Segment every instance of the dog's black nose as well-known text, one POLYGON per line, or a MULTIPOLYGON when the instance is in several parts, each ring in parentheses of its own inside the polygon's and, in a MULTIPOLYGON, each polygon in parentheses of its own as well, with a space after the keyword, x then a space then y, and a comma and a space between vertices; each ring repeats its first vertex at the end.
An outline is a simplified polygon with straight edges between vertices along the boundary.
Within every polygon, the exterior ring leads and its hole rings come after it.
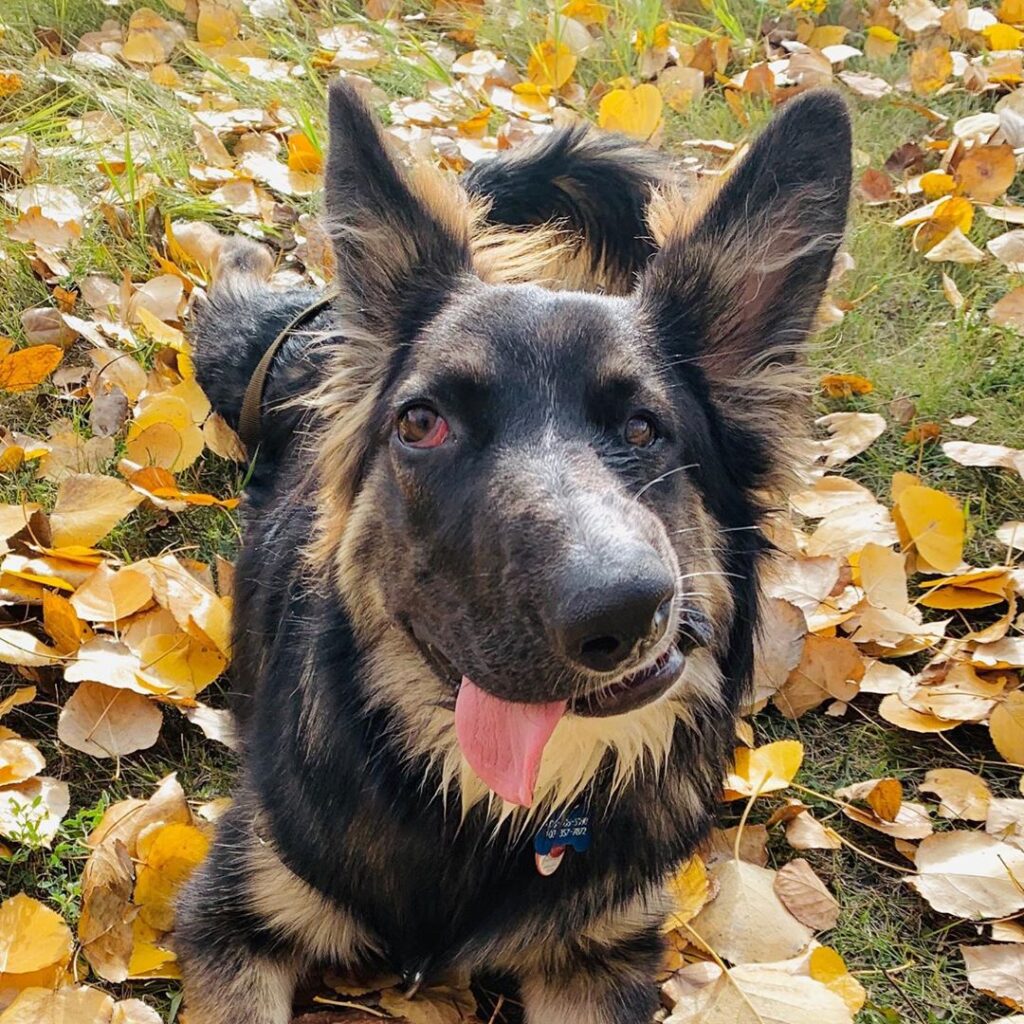
POLYGON ((668 570, 653 556, 587 571, 574 587, 566 588, 555 616, 558 639, 566 656, 582 667, 592 671, 613 671, 633 656, 641 644, 654 644, 663 636, 671 614, 674 580, 668 570))

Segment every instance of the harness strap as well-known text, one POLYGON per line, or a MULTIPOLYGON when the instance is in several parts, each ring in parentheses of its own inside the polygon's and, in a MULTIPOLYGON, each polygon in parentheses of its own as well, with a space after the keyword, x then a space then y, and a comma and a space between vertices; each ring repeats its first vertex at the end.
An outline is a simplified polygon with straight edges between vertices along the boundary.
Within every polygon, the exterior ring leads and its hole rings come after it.
POLYGON ((239 417, 238 433, 250 454, 254 453, 261 439, 261 409, 268 375, 275 356, 293 331, 328 308, 333 300, 333 295, 326 295, 300 311, 278 334, 264 353, 256 367, 247 385, 239 417))

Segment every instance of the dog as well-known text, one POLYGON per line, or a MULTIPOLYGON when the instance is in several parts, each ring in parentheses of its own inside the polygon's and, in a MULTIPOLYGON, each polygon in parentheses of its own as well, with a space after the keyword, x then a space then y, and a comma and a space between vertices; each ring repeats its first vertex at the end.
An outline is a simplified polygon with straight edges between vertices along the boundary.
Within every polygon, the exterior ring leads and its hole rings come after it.
POLYGON ((324 204, 338 269, 329 309, 314 292, 269 290, 270 256, 250 242, 231 244, 193 330, 197 376, 218 413, 239 426, 244 394, 274 338, 284 332, 257 393, 259 444, 243 507, 244 541, 236 570, 235 663, 245 747, 242 777, 208 856, 181 894, 175 933, 190 1024, 286 1024, 297 982, 312 965, 399 975, 410 989, 452 971, 502 974, 515 982, 527 1024, 646 1024, 656 1009, 667 879, 708 833, 754 667, 761 565, 770 546, 759 527, 790 479, 806 396, 800 362, 844 232, 851 178, 850 123, 835 92, 810 92, 787 102, 712 196, 688 200, 659 156, 627 140, 573 128, 476 166, 458 182, 421 167, 403 171, 357 92, 343 82, 331 86, 324 204))

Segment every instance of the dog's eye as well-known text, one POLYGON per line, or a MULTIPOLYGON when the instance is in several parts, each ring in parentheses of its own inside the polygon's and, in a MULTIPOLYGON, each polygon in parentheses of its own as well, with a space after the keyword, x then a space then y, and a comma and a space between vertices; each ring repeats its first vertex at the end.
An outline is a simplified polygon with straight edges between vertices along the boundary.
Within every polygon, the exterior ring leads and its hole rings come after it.
POLYGON ((441 445, 447 438, 449 430, 446 420, 430 407, 423 405, 415 405, 407 408, 400 415, 397 422, 397 432, 401 441, 408 446, 419 448, 432 448, 441 445))
POLYGON ((627 421, 624 433, 627 443, 635 447, 648 447, 656 440, 658 435, 655 425, 649 417, 642 415, 634 415, 627 421))

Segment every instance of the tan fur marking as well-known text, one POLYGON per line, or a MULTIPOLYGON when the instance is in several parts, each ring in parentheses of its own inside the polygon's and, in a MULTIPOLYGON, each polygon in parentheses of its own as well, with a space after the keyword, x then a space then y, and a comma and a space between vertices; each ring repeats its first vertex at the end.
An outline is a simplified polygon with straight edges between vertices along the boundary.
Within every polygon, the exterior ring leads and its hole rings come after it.
POLYGON ((282 959, 253 961, 240 965, 228 963, 213 965, 191 964, 187 978, 186 1012, 188 1024, 287 1024, 291 1019, 291 1009, 298 972, 294 962, 282 959))
POLYGON ((373 939, 355 919, 293 873, 284 865, 269 842, 258 837, 258 829, 254 829, 256 838, 247 856, 250 910, 262 918, 267 927, 280 932, 302 946, 309 959, 316 961, 324 960, 342 964, 355 961, 368 951, 377 951, 373 939))

